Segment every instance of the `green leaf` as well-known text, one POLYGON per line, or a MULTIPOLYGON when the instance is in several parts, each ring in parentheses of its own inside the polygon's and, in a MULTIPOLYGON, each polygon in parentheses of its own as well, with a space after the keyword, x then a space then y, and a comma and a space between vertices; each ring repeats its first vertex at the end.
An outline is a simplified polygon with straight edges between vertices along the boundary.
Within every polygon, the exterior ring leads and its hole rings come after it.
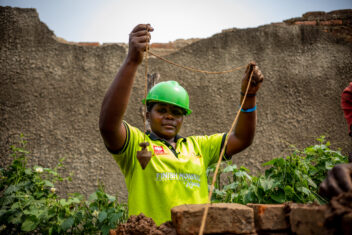
POLYGON ((310 178, 308 178, 308 182, 309 186, 313 187, 315 190, 317 187, 317 186, 315 182, 310 178))
POLYGON ((86 214, 84 214, 82 210, 80 211, 78 211, 75 215, 75 219, 76 221, 80 221, 85 217, 83 216, 87 217, 86 214))
POLYGON ((15 185, 11 185, 5 190, 4 195, 8 195, 13 193, 19 190, 19 189, 20 188, 15 185))
POLYGON ((228 190, 234 190, 238 187, 239 183, 237 182, 231 182, 233 183, 224 186, 223 189, 223 190, 227 191, 228 190))
POLYGON ((262 166, 265 166, 274 165, 275 162, 277 162, 277 159, 273 159, 269 161, 262 164, 262 166))
POLYGON ((100 222, 104 221, 107 217, 107 213, 105 211, 101 211, 98 216, 98 218, 99 222, 100 222))
POLYGON ((51 235, 53 234, 54 227, 50 227, 49 230, 48 234, 51 235))
POLYGON ((26 176, 27 175, 31 175, 32 174, 32 170, 29 168, 28 167, 25 171, 26 176))
POLYGON ((281 203, 285 202, 285 194, 281 192, 276 193, 278 194, 274 194, 270 195, 270 199, 271 198, 275 201, 279 203, 281 203))
POLYGON ((68 218, 62 222, 61 227, 64 231, 66 231, 72 227, 74 222, 74 218, 72 216, 68 218))
POLYGON ((245 192, 244 200, 244 204, 250 203, 254 203, 255 201, 256 196, 254 192, 252 191, 249 191, 245 192))
POLYGON ((2 217, 6 212, 7 214, 7 210, 1 209, 0 212, 0 217, 2 217))
POLYGON ((69 205, 69 203, 64 199, 60 199, 59 202, 60 205, 63 206, 69 205))
POLYGON ((110 228, 108 225, 104 224, 101 229, 102 234, 105 235, 109 234, 110 228))
POLYGON ((297 191, 304 193, 304 194, 309 195, 311 194, 310 190, 305 187, 297 187, 297 191))
POLYGON ((294 172, 297 178, 300 179, 302 178, 302 172, 297 169, 295 169, 294 172))
POLYGON ((108 199, 110 202, 114 202, 116 199, 116 197, 108 194, 106 194, 108 198, 108 199))
POLYGON ((268 191, 272 189, 274 184, 274 180, 270 178, 266 179, 260 179, 259 182, 264 191, 268 191))
POLYGON ((23 213, 19 212, 20 213, 16 213, 12 215, 9 217, 8 216, 8 221, 13 224, 20 224, 22 223, 22 219, 23 213))
POLYGON ((286 185, 284 189, 285 193, 288 194, 293 194, 294 192, 294 190, 291 186, 287 185, 286 185))
POLYGON ((98 199, 97 193, 95 192, 91 194, 88 199, 90 201, 94 201, 98 199))
POLYGON ((16 210, 14 209, 20 208, 20 202, 17 202, 13 204, 12 203, 11 210, 16 210))
POLYGON ((251 177, 246 173, 248 172, 243 171, 239 171, 234 173, 236 177, 242 177, 240 178, 244 177, 243 178, 245 177, 249 180, 251 180, 251 177))
POLYGON ((237 169, 237 167, 234 163, 233 165, 230 165, 226 167, 223 171, 225 173, 232 172, 237 169))
POLYGON ((37 226, 38 224, 38 222, 35 216, 31 216, 27 217, 25 221, 23 223, 21 227, 21 230, 27 232, 33 231, 37 226))
POLYGON ((74 197, 69 199, 68 198, 67 204, 69 205, 75 203, 75 204, 79 204, 80 202, 79 198, 74 197))
POLYGON ((45 186, 47 186, 53 188, 54 186, 55 185, 51 182, 47 180, 43 180, 45 186))
POLYGON ((121 216, 117 213, 112 213, 109 217, 109 222, 111 225, 115 225, 118 220, 119 220, 121 216))

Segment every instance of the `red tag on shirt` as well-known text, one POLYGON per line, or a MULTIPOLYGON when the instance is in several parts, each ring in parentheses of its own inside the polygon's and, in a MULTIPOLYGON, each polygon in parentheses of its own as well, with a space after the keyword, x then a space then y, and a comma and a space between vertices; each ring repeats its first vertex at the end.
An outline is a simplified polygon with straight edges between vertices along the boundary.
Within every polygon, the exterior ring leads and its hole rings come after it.
POLYGON ((165 154, 165 152, 163 148, 163 146, 153 146, 154 152, 156 155, 160 155, 165 154))

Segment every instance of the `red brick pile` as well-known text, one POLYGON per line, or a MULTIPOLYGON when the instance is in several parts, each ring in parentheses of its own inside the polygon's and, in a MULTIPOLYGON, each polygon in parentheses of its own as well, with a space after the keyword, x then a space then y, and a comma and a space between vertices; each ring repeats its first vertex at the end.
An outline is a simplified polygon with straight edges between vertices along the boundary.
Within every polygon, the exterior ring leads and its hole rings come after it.
MULTIPOLYGON (((317 234, 321 235, 332 234, 352 234, 352 192, 343 194, 335 198, 327 205, 286 203, 288 204, 250 204, 244 205, 232 203, 218 203, 210 205, 204 231, 204 234, 274 234, 278 235, 291 234, 304 235, 317 234)), ((121 234, 123 235, 142 234, 170 234, 189 235, 198 234, 203 213, 204 208, 204 204, 196 205, 183 205, 173 208, 171 212, 172 216, 172 222, 168 222, 160 226, 156 226, 152 219, 146 217, 142 214, 137 216, 131 216, 127 223, 121 225, 115 230, 110 231, 110 235, 121 234)))

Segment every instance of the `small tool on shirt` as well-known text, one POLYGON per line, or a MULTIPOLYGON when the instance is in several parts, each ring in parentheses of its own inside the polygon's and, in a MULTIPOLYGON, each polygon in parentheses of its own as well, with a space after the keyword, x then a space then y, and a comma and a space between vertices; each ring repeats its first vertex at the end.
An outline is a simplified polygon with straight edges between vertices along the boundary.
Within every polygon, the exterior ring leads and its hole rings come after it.
POLYGON ((142 148, 142 150, 141 151, 137 151, 137 158, 143 170, 144 170, 147 165, 149 162, 151 158, 152 153, 145 148, 150 145, 149 144, 148 142, 143 142, 139 144, 142 148))

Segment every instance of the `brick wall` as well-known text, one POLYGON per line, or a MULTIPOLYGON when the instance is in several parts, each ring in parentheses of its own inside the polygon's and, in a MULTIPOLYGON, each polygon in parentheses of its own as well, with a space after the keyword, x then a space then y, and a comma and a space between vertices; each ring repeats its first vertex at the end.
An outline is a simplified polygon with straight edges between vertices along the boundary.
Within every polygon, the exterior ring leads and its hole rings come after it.
POLYGON ((292 25, 312 25, 321 28, 323 31, 334 34, 333 35, 350 42, 352 42, 352 9, 347 9, 345 10, 340 10, 329 12, 328 13, 319 11, 317 12, 309 12, 304 14, 300 17, 289 19, 284 21, 285 24, 292 25))
MULTIPOLYGON (((245 234, 276 235, 287 235, 291 234, 304 235, 313 235, 317 234, 321 235, 336 234, 352 234, 352 207, 344 205, 341 201, 348 201, 352 195, 350 192, 333 199, 332 203, 326 205, 289 203, 283 204, 250 204, 244 205, 233 203, 215 203, 210 205, 204 230, 204 234, 245 234)), ((127 222, 121 225, 115 230, 110 231, 110 235, 123 234, 149 234, 198 235, 203 215, 204 208, 204 204, 194 204, 174 207, 171 211, 172 222, 167 222, 157 227, 152 219, 141 214, 137 216, 131 216, 127 222), (169 229, 165 230, 166 226, 169 229)))

